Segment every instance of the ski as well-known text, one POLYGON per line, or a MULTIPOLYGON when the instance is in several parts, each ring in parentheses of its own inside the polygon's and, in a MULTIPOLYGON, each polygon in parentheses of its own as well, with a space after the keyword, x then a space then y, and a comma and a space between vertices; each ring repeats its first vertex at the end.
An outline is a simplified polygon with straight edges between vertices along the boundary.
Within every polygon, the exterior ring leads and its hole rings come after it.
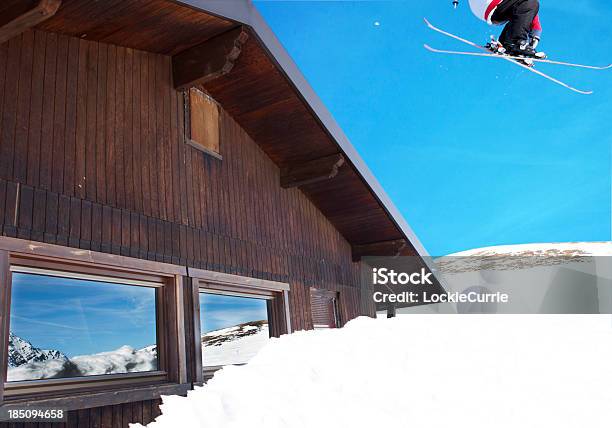
POLYGON ((529 58, 514 56, 504 54, 488 53, 468 52, 437 49, 425 44, 424 47, 431 52, 448 54, 461 55, 484 57, 503 58, 503 57, 510 58, 514 60, 523 60, 527 59, 531 61, 543 63, 573 67, 597 70, 604 70, 612 68, 612 64, 605 66, 597 66, 578 64, 545 59, 529 58))
MULTIPOLYGON (((568 89, 579 94, 589 95, 593 93, 593 91, 584 91, 571 86, 532 67, 530 67, 511 58, 506 56, 499 56, 508 61, 534 73, 542 77, 568 89)), ((484 47, 438 28, 434 26, 426 19, 423 19, 429 28, 439 33, 476 48, 487 53, 491 52, 484 47)))

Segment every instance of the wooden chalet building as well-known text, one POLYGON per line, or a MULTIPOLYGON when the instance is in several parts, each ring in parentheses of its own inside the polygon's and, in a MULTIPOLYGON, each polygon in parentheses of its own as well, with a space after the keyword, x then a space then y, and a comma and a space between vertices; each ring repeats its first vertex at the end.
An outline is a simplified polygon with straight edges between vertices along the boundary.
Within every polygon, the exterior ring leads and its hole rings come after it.
POLYGON ((254 7, 248 1, 162 0, 3 0, 0 5, 0 358, 2 362, 0 396, 3 406, 40 406, 68 408, 68 426, 126 426, 131 422, 148 423, 159 414, 159 395, 184 394, 215 371, 202 355, 202 294, 244 297, 264 301, 270 336, 316 327, 339 327, 352 318, 376 313, 368 291, 359 285, 360 258, 365 255, 426 255, 424 249, 254 7), (82 355, 113 339, 104 333, 121 327, 126 342, 140 334, 151 338, 149 348, 124 352, 152 356, 153 369, 118 369, 84 372, 82 355), (19 338, 28 339, 36 359, 21 362, 13 346, 19 338), (66 355, 43 347, 51 336, 68 347, 82 346, 66 355), (51 359, 64 365, 51 377, 39 365, 51 359), (105 310, 114 315, 102 319, 93 312, 105 310), (136 329, 124 314, 142 321, 136 329))

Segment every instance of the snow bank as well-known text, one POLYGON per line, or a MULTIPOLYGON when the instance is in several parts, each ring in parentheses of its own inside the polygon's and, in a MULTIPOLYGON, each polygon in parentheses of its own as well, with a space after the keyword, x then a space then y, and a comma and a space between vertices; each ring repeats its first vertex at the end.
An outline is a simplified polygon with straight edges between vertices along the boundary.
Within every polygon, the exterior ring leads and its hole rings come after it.
POLYGON ((386 427, 413 427, 528 428, 609 427, 609 405, 612 401, 612 321, 610 316, 492 315, 405 315, 391 320, 361 318, 351 321, 344 329, 301 332, 271 340, 247 365, 227 367, 216 374, 209 384, 189 393, 188 397, 163 397, 162 414, 149 428, 197 427, 238 428, 386 427))

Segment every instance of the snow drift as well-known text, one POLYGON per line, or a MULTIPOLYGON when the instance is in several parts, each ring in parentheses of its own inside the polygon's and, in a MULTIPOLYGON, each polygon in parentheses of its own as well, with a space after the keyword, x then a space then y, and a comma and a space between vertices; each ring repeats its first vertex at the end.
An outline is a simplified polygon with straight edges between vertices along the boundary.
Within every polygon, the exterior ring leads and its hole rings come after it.
POLYGON ((609 404, 612 400, 612 319, 603 315, 470 315, 406 315, 393 319, 355 319, 342 329, 299 332, 272 340, 247 365, 225 367, 208 384, 189 393, 188 397, 171 396, 163 398, 162 413, 149 427, 278 428, 415 426, 420 427, 521 427, 590 428, 609 427, 609 404))

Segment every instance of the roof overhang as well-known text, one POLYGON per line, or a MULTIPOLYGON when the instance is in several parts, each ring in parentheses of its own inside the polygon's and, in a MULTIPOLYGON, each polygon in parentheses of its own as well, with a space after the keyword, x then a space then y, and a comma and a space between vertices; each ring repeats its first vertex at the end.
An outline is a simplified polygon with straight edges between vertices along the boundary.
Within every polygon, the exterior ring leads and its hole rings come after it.
POLYGON ((335 120, 307 81, 282 45, 251 1, 197 0, 181 0, 181 2, 215 15, 249 26, 276 63, 310 108, 312 112, 334 140, 348 160, 357 171, 366 185, 401 232, 404 238, 408 239, 418 254, 423 257, 429 259, 429 254, 407 222, 393 203, 335 120))
POLYGON ((286 187, 299 187, 353 247, 354 259, 363 255, 419 255, 429 264, 428 254, 416 235, 391 201, 355 149, 252 3, 246 0, 106 0, 102 1, 80 0, 10 0, 9 4, 28 3, 37 4, 49 1, 62 4, 41 22, 30 20, 20 26, 25 30, 28 26, 43 30, 172 56, 174 65, 179 67, 181 61, 207 60, 201 65, 208 75, 195 83, 210 93, 281 169, 281 186, 286 187))

